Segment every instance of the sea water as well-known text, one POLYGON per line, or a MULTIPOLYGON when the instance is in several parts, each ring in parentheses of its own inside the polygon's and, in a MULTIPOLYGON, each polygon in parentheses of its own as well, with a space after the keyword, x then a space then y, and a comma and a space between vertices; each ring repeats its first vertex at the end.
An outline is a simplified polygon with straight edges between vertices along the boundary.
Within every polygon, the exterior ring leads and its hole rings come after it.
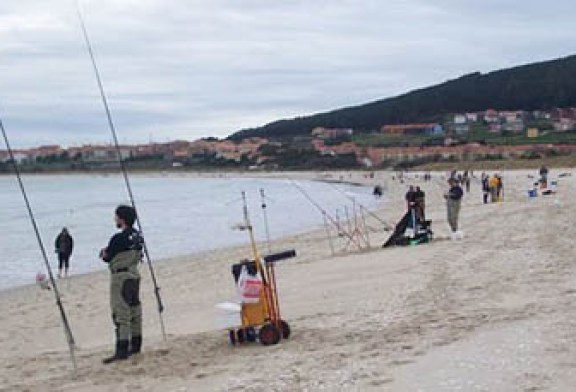
MULTIPOLYGON (((147 242, 152 258, 157 260, 246 243, 247 235, 231 228, 243 221, 241 192, 246 190, 253 224, 258 241, 265 241, 264 216, 261 206, 260 189, 264 189, 267 199, 267 211, 271 238, 275 238, 307 231, 323 224, 323 217, 317 208, 287 179, 207 178, 183 175, 151 175, 132 175, 131 180, 147 242)), ((74 239, 74 252, 71 259, 71 274, 106 269, 98 257, 100 249, 106 246, 109 239, 116 231, 114 223, 114 211, 117 205, 129 202, 122 176, 116 175, 95 175, 24 175, 24 182, 50 262, 56 272, 58 266, 57 256, 54 251, 55 238, 63 227, 67 227, 74 239)), ((0 179, 0 289, 34 282, 36 272, 45 271, 42 256, 15 178, 3 175, 0 179)), ((351 211, 351 198, 368 207, 376 205, 370 189, 341 184, 335 185, 312 181, 298 181, 299 185, 331 215, 347 206, 351 211)))

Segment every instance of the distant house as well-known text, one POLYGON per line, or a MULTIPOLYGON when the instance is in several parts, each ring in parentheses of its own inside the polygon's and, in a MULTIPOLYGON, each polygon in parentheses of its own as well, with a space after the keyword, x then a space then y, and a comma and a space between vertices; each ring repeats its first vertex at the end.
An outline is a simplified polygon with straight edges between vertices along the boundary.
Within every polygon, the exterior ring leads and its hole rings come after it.
POLYGON ((62 154, 65 150, 61 146, 57 145, 45 145, 47 146, 42 146, 32 149, 28 151, 28 159, 35 160, 39 158, 43 158, 51 156, 56 156, 62 154))
POLYGON ((574 130, 576 130, 576 121, 575 119, 567 118, 560 118, 560 119, 556 121, 555 120, 553 124, 554 126, 554 130, 558 132, 564 132, 574 130))
POLYGON ((576 108, 556 108, 550 111, 550 116, 553 121, 559 121, 562 119, 567 119, 576 120, 576 108))
POLYGON ((468 122, 474 122, 472 123, 478 122, 479 118, 479 114, 477 113, 466 113, 465 115, 468 122))
POLYGON ((488 109, 484 114, 484 121, 486 121, 488 123, 497 123, 500 121, 499 112, 493 109, 488 109))
POLYGON ((442 135, 444 132, 443 128, 440 124, 436 123, 416 123, 414 124, 403 124, 385 125, 381 127, 381 132, 388 135, 442 135))
POLYGON ((524 132, 525 128, 526 128, 524 120, 520 119, 518 119, 511 121, 507 121, 502 124, 502 130, 512 132, 521 133, 519 132, 524 132))
POLYGON ((503 122, 514 122, 517 120, 526 118, 525 117, 525 112, 521 111, 502 111, 498 113, 500 118, 503 122))
MULTIPOLYGON (((30 160, 30 156, 27 152, 21 151, 13 151, 13 155, 16 162, 16 163, 21 164, 26 161, 30 160)), ((0 151, 0 162, 5 163, 10 161, 10 156, 8 152, 9 151, 0 151)))
MULTIPOLYGON (((114 162, 118 161, 118 151, 115 146, 95 146, 90 145, 81 147, 81 156, 83 161, 89 163, 107 163, 114 162)), ((132 155, 132 148, 124 146, 120 146, 120 156, 124 159, 129 159, 132 155)))
POLYGON ((312 130, 311 135, 316 138, 324 139, 339 138, 339 137, 352 136, 354 133, 353 129, 347 128, 339 129, 341 128, 331 128, 317 127, 312 130))
POLYGON ((532 112, 534 119, 541 120, 547 120, 551 118, 551 116, 549 112, 537 110, 532 112))
POLYGON ((451 121, 447 125, 452 134, 457 135, 464 135, 470 132, 470 128, 469 120, 467 114, 454 114, 451 121))
POLYGON ((538 128, 528 128, 526 133, 528 138, 535 138, 539 137, 540 133, 538 128))
POLYGON ((468 121, 468 119, 466 115, 464 114, 455 114, 453 118, 453 123, 456 124, 466 124, 468 121))

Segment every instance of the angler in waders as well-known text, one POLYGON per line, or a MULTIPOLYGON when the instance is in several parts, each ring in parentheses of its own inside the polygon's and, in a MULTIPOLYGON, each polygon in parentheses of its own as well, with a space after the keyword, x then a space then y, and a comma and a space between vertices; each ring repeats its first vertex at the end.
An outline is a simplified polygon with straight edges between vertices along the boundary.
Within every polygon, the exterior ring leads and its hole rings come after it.
POLYGON ((140 277, 138 266, 142 259, 143 240, 139 232, 133 228, 136 218, 136 211, 130 206, 119 206, 116 210, 115 220, 117 227, 121 231, 112 237, 108 246, 101 251, 100 256, 102 260, 108 264, 111 273, 110 300, 113 321, 116 328, 116 347, 114 355, 103 360, 104 364, 127 359, 130 355, 139 353, 142 345, 142 316, 141 305, 139 297, 140 277))

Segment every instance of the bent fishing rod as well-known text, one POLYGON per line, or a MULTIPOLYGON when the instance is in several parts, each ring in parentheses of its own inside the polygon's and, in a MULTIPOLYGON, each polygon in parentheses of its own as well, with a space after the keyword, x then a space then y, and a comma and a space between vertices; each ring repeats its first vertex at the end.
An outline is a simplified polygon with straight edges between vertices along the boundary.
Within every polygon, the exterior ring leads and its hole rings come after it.
MULTIPOLYGON (((95 58, 93 49, 83 17, 78 4, 77 5, 77 12, 85 43, 92 65, 95 76, 98 86, 102 102, 106 115, 108 124, 113 140, 114 145, 117 153, 118 162, 122 173, 132 207, 137 211, 135 199, 128 174, 126 165, 122 156, 122 152, 106 94, 102 80, 95 58)), ((154 288, 154 293, 156 298, 161 330, 164 341, 166 341, 166 335, 163 315, 164 307, 160 293, 160 288, 158 284, 152 260, 149 253, 142 225, 140 218, 140 214, 136 213, 136 220, 137 226, 144 240, 143 249, 154 288)))
POLYGON ((26 206, 28 213, 45 265, 51 284, 53 288, 57 306, 58 306, 69 350, 70 357, 75 373, 77 369, 75 354, 75 341, 72 332, 61 298, 61 296, 50 265, 47 254, 28 196, 12 149, 1 116, 0 117, 0 127, 12 167, 16 176, 18 184, 26 206))

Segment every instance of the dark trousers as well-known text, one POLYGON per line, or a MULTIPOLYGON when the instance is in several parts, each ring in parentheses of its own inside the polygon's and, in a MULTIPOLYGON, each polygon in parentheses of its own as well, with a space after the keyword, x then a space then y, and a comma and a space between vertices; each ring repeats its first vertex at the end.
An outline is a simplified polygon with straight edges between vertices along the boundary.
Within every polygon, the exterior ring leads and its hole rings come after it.
POLYGON ((59 265, 59 270, 65 269, 68 270, 69 268, 69 261, 71 254, 69 253, 58 253, 59 265))

